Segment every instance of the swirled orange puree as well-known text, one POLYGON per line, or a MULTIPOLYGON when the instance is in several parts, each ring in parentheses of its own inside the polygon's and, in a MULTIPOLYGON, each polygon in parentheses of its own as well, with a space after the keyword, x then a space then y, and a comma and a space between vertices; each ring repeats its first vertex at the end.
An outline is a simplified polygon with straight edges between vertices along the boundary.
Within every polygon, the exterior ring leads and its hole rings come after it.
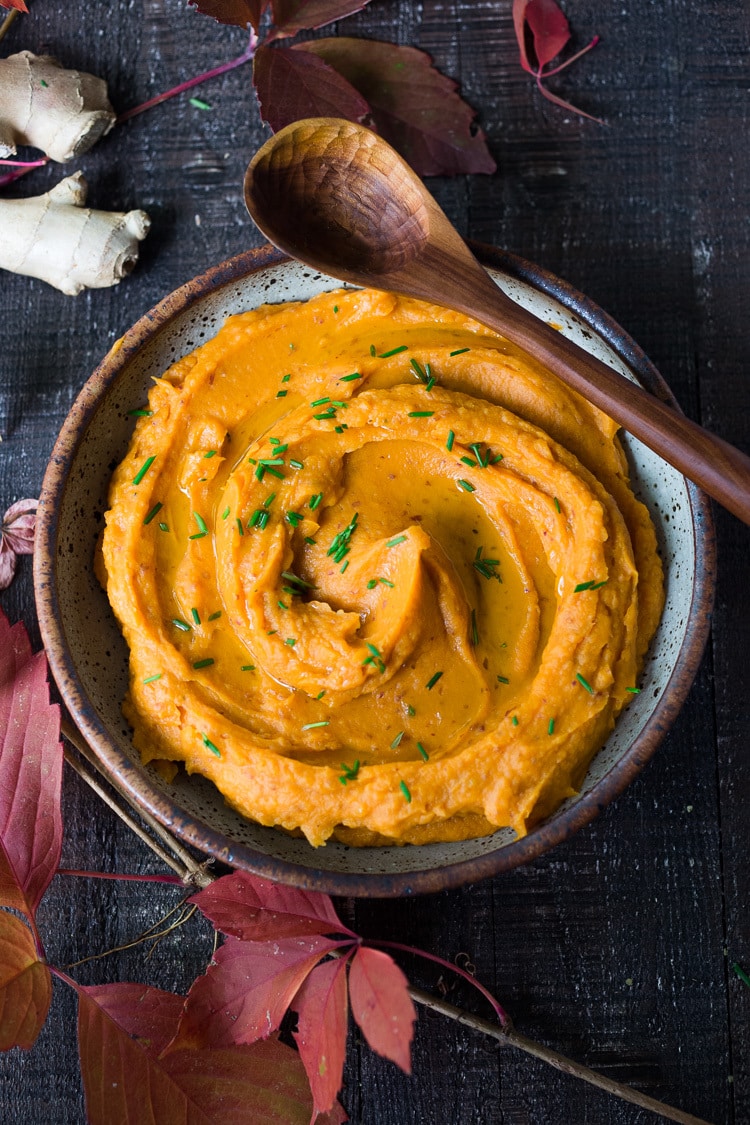
POLYGON ((103 545, 108 593, 131 650, 131 685, 124 707, 144 759, 169 759, 209 777, 243 816, 302 833, 316 846, 333 835, 356 844, 461 839, 510 825, 519 833, 574 792, 629 696, 662 607, 662 576, 650 517, 629 490, 626 463, 611 420, 516 352, 506 341, 459 314, 375 291, 342 291, 299 304, 269 306, 230 318, 218 335, 157 379, 126 458, 114 475, 103 545))

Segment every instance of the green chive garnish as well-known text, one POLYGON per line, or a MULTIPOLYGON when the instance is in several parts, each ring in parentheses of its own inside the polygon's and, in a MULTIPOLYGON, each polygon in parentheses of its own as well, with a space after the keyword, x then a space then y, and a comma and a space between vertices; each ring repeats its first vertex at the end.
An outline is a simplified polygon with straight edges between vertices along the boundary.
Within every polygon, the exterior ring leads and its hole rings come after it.
POLYGON ((286 383, 290 381, 291 377, 291 373, 288 373, 282 377, 282 383, 286 383))
POLYGON ((576 673, 576 678, 583 688, 590 694, 594 695, 594 690, 590 684, 580 673, 576 673))
POLYGON ((555 725, 555 718, 550 718, 548 726, 548 735, 552 735, 554 733, 555 725))
POLYGON ((284 515, 288 523, 290 523, 293 527, 297 527, 301 521, 303 517, 297 513, 289 511, 284 515))
POLYGON ((143 522, 144 525, 148 525, 154 518, 164 505, 160 502, 157 502, 151 510, 144 519, 143 522))
POLYGON ((469 347, 465 347, 453 351, 449 353, 450 357, 453 357, 464 353, 469 351, 470 349, 469 347))
POLYGON ((317 702, 318 701, 324 697, 325 693, 325 689, 320 691, 316 697, 315 697, 317 702))
POLYGON ((311 402, 310 404, 313 408, 330 402, 330 397, 322 397, 311 402))
POLYGON ((277 600, 277 605, 280 609, 284 610, 288 610, 288 606, 282 601, 280 600, 281 599, 277 600))
POLYGON ((192 665, 194 669, 202 669, 211 666, 215 662, 213 658, 206 658, 195 662, 192 665))
POLYGON ((425 417, 431 417, 436 412, 432 411, 413 411, 408 413, 408 417, 418 418, 425 417))
POLYGON ((145 417, 154 415, 153 414, 154 411, 142 408, 141 408, 128 411, 128 415, 131 416, 145 417))
POLYGON ((191 615, 195 624, 200 626, 201 621, 198 609, 194 607, 191 610, 191 615))
POLYGON ((264 508, 268 509, 271 505, 276 496, 275 492, 269 495, 264 502, 263 505, 264 508))
POLYGON ((406 535, 401 535, 392 539, 386 543, 386 548, 391 548, 405 541, 406 539, 406 535))
POLYGON ((346 376, 340 378, 338 381, 350 382, 351 381, 357 380, 363 377, 361 373, 357 372, 353 372, 353 373, 346 376))
POLYGON ((40 85, 45 88, 48 88, 48 84, 46 80, 42 79, 40 81, 40 85))
POLYGON ((379 577, 378 581, 383 584, 390 588, 394 588, 394 583, 387 579, 383 577, 379 577))
POLYGON ((502 580, 496 569, 499 564, 499 560, 494 559, 482 558, 482 549, 481 545, 477 550, 472 566, 486 579, 497 579, 500 583, 502 580))
POLYGON ((553 500, 554 505, 557 512, 560 513, 561 511, 559 501, 557 497, 554 497, 553 500))
POLYGON ((198 532, 188 536, 189 540, 197 540, 206 537, 207 532, 198 532))
POLYGON ((223 513, 221 518, 225 520, 227 519, 230 513, 230 508, 231 507, 227 506, 223 513))
POLYGON ((133 485, 138 485, 142 480, 155 460, 155 456, 150 456, 144 463, 132 481, 133 485))
POLYGON ((221 753, 217 746, 203 733, 201 733, 201 738, 206 747, 214 754, 219 757, 221 757, 221 753))
POLYGON ((169 530, 169 526, 165 523, 160 521, 159 525, 159 529, 163 532, 168 532, 169 530))
POLYGON ((379 354, 377 358, 388 358, 390 357, 408 350, 408 345, 403 345, 395 348, 387 352, 379 354))
POLYGON ((344 772, 339 778, 340 782, 346 786, 347 781, 356 779, 359 771, 360 765, 359 760, 356 760, 350 768, 345 762, 341 762, 341 767, 344 772))
POLYGON ((733 962, 732 968, 736 975, 746 986, 750 987, 750 977, 740 965, 736 962, 733 962))
POLYGON ((162 677, 162 672, 155 674, 143 679, 143 684, 148 684, 157 681, 162 677))
POLYGON ((172 619, 172 624, 180 630, 184 632, 190 631, 191 627, 188 623, 183 620, 179 618, 172 619))
POLYGON ((460 459, 463 463, 471 467, 477 467, 477 462, 473 459, 467 456, 460 457, 460 459))
POLYGON ((425 386, 425 391, 430 392, 435 384, 435 377, 430 376, 425 386))
POLYGON ((377 579, 372 579, 367 582, 367 589, 370 590, 374 588, 378 585, 378 583, 377 579))
POLYGON ((455 437, 454 431, 450 430, 447 438, 446 447, 448 451, 451 451, 453 448, 455 437))
POLYGON ((476 610, 472 608, 471 615, 471 642, 474 647, 479 644, 479 637, 476 620, 476 610))
POLYGON ((276 398, 282 398, 287 396, 287 390, 279 390, 276 394, 276 398))
POLYGON ((213 613, 209 616, 207 620, 211 622, 218 619, 222 616, 222 611, 220 610, 213 613))
POLYGON ((312 537, 306 536, 304 540, 306 544, 310 545, 311 546, 317 545, 315 540, 312 537))
POLYGON ((282 572, 282 577, 295 584, 301 587, 310 589, 314 588, 314 584, 298 577, 291 572, 287 571, 282 572))
POLYGON ((295 468, 293 469, 300 470, 304 468, 303 463, 297 460, 290 459, 289 463, 290 467, 295 468))
POLYGON ((319 413, 313 414, 313 418, 317 420, 327 420, 335 418, 336 412, 335 408, 329 406, 328 410, 319 413))
POLYGON ((296 643, 296 638, 287 638, 284 643, 289 646, 293 648, 296 643))
POLYGON ((457 482, 460 488, 467 492, 475 492, 475 486, 469 482, 464 479, 459 479, 457 482))
POLYGON ((642 690, 636 687, 627 687, 625 688, 626 692, 633 694, 640 694, 641 691, 642 690))
POLYGON ((591 589, 592 589, 595 584, 595 580, 591 580, 589 581, 577 584, 574 589, 574 593, 576 593, 591 589))
POLYGON ((424 383, 427 379, 427 375, 419 363, 415 358, 411 358, 409 362, 419 380, 424 383))
POLYGON ((427 690, 432 690, 432 689, 443 675, 443 671, 439 671, 434 674, 427 683, 426 686, 427 690))
POLYGON ((501 675, 497 675, 497 681, 502 684, 508 685, 510 683, 509 679, 501 675))
POLYGON ((236 523, 239 534, 242 536, 244 535, 244 531, 241 519, 238 516, 236 519, 236 523))
POLYGON ((251 671, 255 670, 256 665, 244 665, 246 666, 241 666, 241 671, 251 671))
POLYGON ((424 761, 429 761, 429 755, 425 749, 421 742, 417 742, 417 748, 420 754, 424 761))
POLYGON ((344 573, 348 567, 349 563, 349 560, 345 560, 343 564, 340 569, 340 573, 344 573))
POLYGON ((513 726, 518 726, 518 719, 516 715, 514 715, 511 720, 513 726))
POLYGON ((376 356, 376 349, 374 344, 371 344, 369 349, 371 358, 376 356))
POLYGON ((337 314, 339 310, 339 308, 336 304, 335 306, 334 304, 333 309, 334 314, 337 314))
POLYGON ((204 454, 204 459, 209 459, 213 458, 216 454, 217 451, 215 449, 211 449, 204 454))
POLYGON ((201 110, 208 111, 212 108, 210 104, 196 97, 190 97, 189 102, 192 106, 201 110))
POLYGON ((404 797, 407 803, 411 803, 412 798, 409 790, 404 780, 400 780, 400 786, 399 786, 404 797))
POLYGON ((391 749, 397 748, 400 744, 405 733, 403 730, 396 735, 391 744, 391 749))
POLYGON ((302 731, 306 731, 312 729, 320 728, 329 725, 330 720, 325 720, 323 721, 315 722, 303 725, 301 728, 302 731))
POLYGON ((407 704, 407 713, 409 717, 413 717, 417 714, 414 708, 411 704, 407 704))

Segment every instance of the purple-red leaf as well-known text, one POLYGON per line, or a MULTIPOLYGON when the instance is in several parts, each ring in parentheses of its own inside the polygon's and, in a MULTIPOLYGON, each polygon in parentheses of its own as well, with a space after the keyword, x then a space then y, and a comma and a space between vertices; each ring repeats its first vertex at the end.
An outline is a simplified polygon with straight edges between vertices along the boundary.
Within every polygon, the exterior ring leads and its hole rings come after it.
POLYGON ((59 707, 49 703, 46 659, 43 652, 32 655, 28 636, 22 622, 12 626, 0 610, 0 903, 32 916, 59 863, 62 835, 60 796, 62 765, 62 747, 59 741, 60 718, 59 707))
POLYGON ((270 0, 189 0, 189 4, 196 7, 200 13, 210 16, 220 23, 245 28, 250 24, 257 32, 262 16, 269 6, 270 0))
POLYGON ((349 994, 352 1014, 371 1048, 394 1062, 407 1073, 411 1073, 410 1049, 416 1012, 407 989, 407 979, 389 955, 381 951, 361 946, 352 961, 349 976, 349 994))
POLYGON ((305 980, 292 1004, 298 1015, 298 1027, 294 1035, 310 1084, 315 1111, 327 1112, 333 1105, 341 1085, 346 1051, 348 1008, 346 974, 347 960, 343 958, 318 965, 305 980))
POLYGON ((176 1037, 169 1049, 216 1047, 250 1043, 267 1036, 277 1029, 295 994, 308 974, 327 952, 338 947, 337 943, 319 936, 308 938, 291 938, 260 943, 246 943, 230 938, 217 951, 205 975, 197 979, 190 990, 176 1037))
POLYGON ((300 30, 319 28, 363 9, 370 0, 271 0, 271 7, 274 24, 278 32, 286 36, 293 36, 300 30))
MULTIPOLYGON (((155 1059, 110 1016, 96 997, 97 990, 79 987, 79 1049, 89 1125, 290 1125, 308 1125, 312 1107, 304 1069, 296 1052, 275 1040, 222 1050, 178 1050, 155 1059)), ((337 1106, 328 1119, 328 1125, 339 1125, 344 1120, 337 1106)))
POLYGON ((352 934, 337 917, 330 896, 317 892, 310 892, 273 883, 240 871, 221 878, 191 897, 190 902, 196 904, 217 929, 228 935, 248 941, 260 942, 265 940, 344 932, 352 934))
POLYGON ((362 122, 369 113, 368 103, 341 75, 316 55, 292 49, 279 49, 263 46, 255 52, 253 79, 260 106, 262 118, 276 131, 293 122, 308 117, 329 116, 342 117, 355 122, 362 122))
POLYGON ((31 933, 19 918, 0 910, 0 1050, 4 1051, 16 1046, 28 1049, 33 1045, 45 1021, 51 998, 51 978, 47 966, 39 960, 31 933))
POLYGON ((536 74, 561 51, 570 38, 570 32, 567 19, 554 0, 514 0, 513 7, 514 26, 520 50, 522 67, 530 73, 536 74), (526 24, 531 32, 537 65, 532 66, 528 56, 526 24))
POLYGON ((18 555, 33 553, 36 516, 38 501, 34 499, 24 499, 13 504, 5 513, 0 531, 0 590, 7 588, 13 580, 16 570, 18 555))
POLYGON ((0 6, 17 10, 24 13, 28 13, 28 9, 24 0, 0 0, 0 6))
POLYGON ((295 45, 295 51, 308 51, 323 59, 348 81, 365 99, 371 108, 374 128, 392 144, 420 175, 447 175, 476 172, 492 173, 496 166, 487 149, 483 132, 473 129, 474 111, 457 95, 457 84, 434 68, 429 55, 417 49, 386 42, 346 37, 331 37, 295 45))
POLYGON ((156 988, 136 983, 124 982, 86 987, 85 991, 124 1031, 137 1040, 150 1056, 156 1058, 165 1050, 176 1034, 185 1003, 185 997, 156 988))

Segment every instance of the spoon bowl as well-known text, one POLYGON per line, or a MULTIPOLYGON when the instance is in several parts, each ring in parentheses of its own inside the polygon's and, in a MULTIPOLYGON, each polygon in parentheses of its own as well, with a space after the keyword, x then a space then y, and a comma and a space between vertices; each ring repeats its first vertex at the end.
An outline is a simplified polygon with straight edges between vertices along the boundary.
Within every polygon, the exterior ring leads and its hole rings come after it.
POLYGON ((750 525, 750 458, 616 372, 510 299, 494 284, 415 173, 383 139, 362 126, 337 118, 312 118, 288 125, 262 146, 249 165, 244 184, 246 207, 258 227, 273 244, 309 266, 351 283, 405 294, 466 313, 517 344, 556 376, 580 393, 740 518, 750 525))

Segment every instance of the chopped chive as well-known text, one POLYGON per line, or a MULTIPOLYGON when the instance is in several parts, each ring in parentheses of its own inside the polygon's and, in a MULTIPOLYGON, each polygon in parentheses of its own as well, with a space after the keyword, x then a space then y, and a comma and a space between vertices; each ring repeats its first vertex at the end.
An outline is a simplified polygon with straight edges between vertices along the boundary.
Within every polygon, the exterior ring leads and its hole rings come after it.
POLYGON ((144 463, 132 481, 133 485, 138 485, 142 480, 155 460, 155 456, 150 456, 144 463))
POLYGON ((451 451, 453 448, 455 437, 454 431, 449 430, 446 446, 447 450, 451 451))
POLYGON ((642 690, 636 687, 627 687, 625 688, 626 692, 633 694, 640 694, 642 690))
POLYGON ((268 511, 264 509, 265 510, 260 511, 259 517, 257 522, 257 526, 259 530, 265 529, 269 519, 269 515, 268 511))
POLYGON ((215 449, 211 449, 204 454, 204 459, 210 459, 212 458, 216 455, 217 451, 215 449))
POLYGON ((353 373, 346 376, 340 378, 338 381, 348 382, 357 380, 363 377, 361 373, 357 372, 353 372, 353 373))
POLYGON ((405 535, 401 535, 389 540, 386 544, 386 548, 391 548, 405 541, 407 537, 405 535))
POLYGON ((203 733, 201 733, 201 738, 206 747, 214 754, 219 757, 221 757, 221 753, 217 746, 203 733))
POLYGON ((285 514, 285 518, 293 527, 297 527, 302 520, 303 517, 297 513, 291 511, 286 513, 285 514))
POLYGON ((256 666, 254 665, 243 665, 245 666, 241 666, 241 671, 251 671, 255 670, 256 666))
POLYGON ((319 506, 322 501, 323 497, 323 493, 322 492, 312 495, 308 503, 309 508, 314 511, 319 506))
POLYGON ((193 607, 191 610, 191 615, 195 624, 200 626, 201 620, 199 612, 197 608, 193 607))
POLYGON ((266 471, 265 467, 261 465, 258 465, 254 473, 255 478, 259 481, 262 481, 266 471))
POLYGON ((384 353, 380 353, 377 358, 388 358, 390 357, 408 350, 408 345, 401 345, 384 353))
POLYGON ((304 540, 305 543, 311 546, 317 545, 316 541, 313 537, 306 536, 304 540))
POLYGON ((377 579, 372 579, 367 582, 367 589, 370 590, 374 588, 378 585, 378 583, 377 579))
POLYGON ((263 508, 269 508, 273 502, 276 496, 276 492, 272 492, 266 499, 263 503, 263 508))
POLYGON ((324 727, 329 725, 330 720, 324 720, 303 725, 301 728, 302 731, 324 727))
POLYGON ((556 510, 560 514, 561 510, 558 498, 556 496, 553 498, 553 502, 556 510))
POLYGON ((290 459, 289 463, 290 467, 291 467, 297 470, 300 470, 304 468, 304 464, 298 460, 290 459))
POLYGON ((504 455, 502 453, 498 453, 491 459, 490 463, 495 464, 504 459, 504 455))
POLYGON ((580 583, 574 587, 574 593, 576 593, 591 589, 592 589, 595 583, 595 580, 591 580, 586 582, 580 583))
POLYGON ((580 673, 576 673, 576 678, 583 688, 590 694, 595 694, 594 690, 590 684, 580 673))
POLYGON ((394 583, 387 579, 381 576, 378 580, 380 583, 385 585, 390 588, 394 588, 394 583))
POLYGON ((369 350, 371 358, 376 356, 376 349, 374 344, 371 344, 369 350))
POLYGON ((474 568, 485 578, 489 580, 494 578, 501 582, 502 580, 496 569, 499 564, 499 560, 494 559, 482 558, 482 549, 481 545, 477 550, 475 558, 472 564, 474 568))
POLYGON ((191 630, 191 626, 181 618, 175 618, 170 622, 181 631, 186 632, 191 630))
POLYGON ((208 111, 212 108, 210 104, 196 97, 190 97, 189 102, 192 106, 201 110, 208 111))
POLYGON ((342 784, 346 785, 347 781, 356 779, 360 768, 360 761, 357 759, 350 768, 345 762, 341 762, 341 767, 344 772, 339 778, 342 784))
POLYGON ((602 587, 608 583, 608 578, 604 580, 596 583, 591 587, 592 590, 596 590, 602 587))
POLYGON ((460 488, 467 492, 475 492, 475 486, 469 482, 464 479, 459 479, 457 482, 460 488))
POLYGON ((435 384, 435 378, 432 376, 430 376, 425 386, 425 391, 430 392, 435 384))
POLYGON ((344 573, 348 567, 349 563, 349 560, 346 560, 343 564, 340 569, 340 573, 344 573))
POLYGON ((275 457, 273 458, 264 458, 258 460, 258 464, 266 467, 278 465, 283 465, 284 461, 283 457, 275 457))
POLYGON ((554 733, 555 725, 555 718, 550 718, 548 726, 548 735, 552 735, 554 733))
POLYGON ((335 418, 336 414, 335 408, 331 407, 326 411, 312 415, 315 420, 329 420, 335 418))
POLYGON ((407 713, 409 717, 413 717, 417 714, 414 708, 411 704, 407 704, 407 713))
MULTIPOLYGON (((281 440, 276 437, 269 437, 268 440, 270 445, 276 445, 276 446, 281 444, 281 440)), ((289 377, 284 377, 286 378, 281 380, 283 381, 289 377)))
POLYGON ((511 720, 513 726, 518 726, 518 719, 516 715, 514 715, 511 720))
POLYGON ((460 457, 460 461, 471 467, 477 467, 477 462, 473 459, 467 456, 460 457))
POLYGON ((159 529, 163 532, 168 532, 169 530, 169 525, 164 522, 160 522, 159 525, 159 529))
POLYGON ((427 690, 432 690, 432 689, 440 679, 443 675, 443 671, 439 671, 434 674, 427 683, 426 686, 427 690))
POLYGON ((207 620, 210 622, 214 621, 218 619, 222 616, 222 611, 216 611, 209 616, 207 620))
POLYGON ((419 380, 424 383, 427 379, 427 375, 419 363, 415 358, 411 358, 409 362, 419 380))
POLYGON ((315 698, 317 702, 318 701, 324 697, 325 693, 325 689, 322 689, 315 698))
POLYGON ((199 529, 199 532, 203 534, 207 534, 208 530, 207 526, 204 520, 200 514, 196 512, 193 512, 196 521, 199 529))
POLYGON ((339 306, 334 304, 333 309, 334 314, 337 314, 339 310, 339 306))
POLYGON ((42 79, 40 81, 40 85, 45 88, 48 88, 48 84, 46 80, 42 79))
POLYGON ((140 408, 128 411, 128 416, 147 417, 153 415, 153 411, 148 409, 140 408))
POLYGON ((411 803, 412 798, 409 790, 405 782, 406 781, 401 780, 399 786, 404 797, 407 803, 411 803))
POLYGON ((750 977, 740 965, 736 962, 733 962, 732 968, 738 978, 746 985, 750 988, 750 977))
POLYGON ((335 432, 339 433, 343 433, 343 432, 346 427, 342 425, 336 425, 334 428, 335 432))
POLYGON ((282 378, 281 382, 283 383, 287 383, 289 382, 291 378, 291 374, 287 372, 282 378))
POLYGON ((157 502, 151 510, 144 519, 143 522, 144 525, 148 525, 154 518, 164 505, 160 502, 157 502))
POLYGON ((277 600, 277 605, 280 609, 284 610, 288 610, 288 607, 281 599, 277 600))
POLYGON ((227 506, 222 514, 222 519, 225 520, 227 519, 230 513, 230 508, 231 507, 227 506))
POLYGON ((242 536, 244 535, 244 531, 241 520, 238 516, 236 519, 236 523, 239 534, 242 536))
POLYGON ((276 394, 276 398, 282 398, 286 397, 288 392, 284 389, 285 390, 279 390, 276 394))
POLYGON ((471 644, 474 646, 478 645, 479 641, 479 637, 476 620, 476 610, 472 608, 471 615, 471 644))
POLYGON ((287 638, 284 643, 289 646, 293 648, 296 643, 296 638, 287 638))
POLYGON ((195 669, 202 669, 210 666, 215 663, 214 658, 205 658, 200 660, 193 663, 192 667, 195 669))
POLYGON ((285 479, 284 474, 275 468, 270 466, 264 466, 266 472, 277 478, 281 480, 285 479))
POLYGON ((143 679, 142 684, 148 684, 157 681, 162 677, 163 673, 159 673, 155 674, 143 679))
POLYGON ((295 584, 301 587, 310 589, 314 588, 314 584, 296 576, 292 572, 286 571, 282 571, 282 577, 295 584))
POLYGON ((463 348, 457 349, 449 353, 450 357, 453 357, 462 354, 471 350, 468 346, 463 348))
POLYGON ((414 417, 412 418, 423 417, 431 417, 436 412, 432 411, 413 411, 408 413, 408 417, 414 417))
POLYGON ((497 677, 497 681, 502 684, 508 685, 510 682, 508 678, 498 674, 497 677))
POLYGON ((417 742, 417 749, 424 761, 429 761, 429 754, 425 749, 421 742, 417 742))
POLYGON ((393 749, 397 748, 400 744, 405 733, 406 732, 402 730, 396 735, 391 744, 390 748, 393 749))
POLYGON ((330 397, 322 397, 311 402, 310 404, 313 408, 323 404, 330 403, 330 397))
POLYGON ((198 532, 188 536, 189 540, 197 540, 206 537, 207 532, 198 532))
POLYGON ((268 630, 265 634, 269 636, 273 635, 276 635, 277 631, 278 630, 268 630))

